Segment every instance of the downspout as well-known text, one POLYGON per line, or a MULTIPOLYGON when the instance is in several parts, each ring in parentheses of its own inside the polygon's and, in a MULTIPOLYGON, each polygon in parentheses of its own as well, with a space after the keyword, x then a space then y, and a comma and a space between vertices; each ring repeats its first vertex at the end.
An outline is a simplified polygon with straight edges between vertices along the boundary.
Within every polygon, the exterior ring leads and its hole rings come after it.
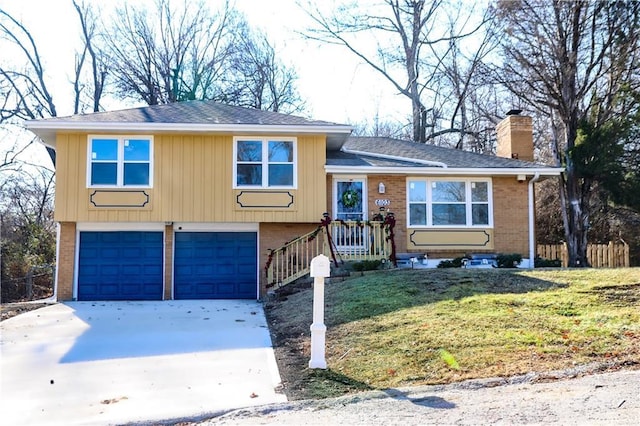
POLYGON ((53 292, 52 299, 54 302, 58 302, 57 296, 58 290, 58 277, 59 269, 60 249, 61 229, 60 222, 56 222, 56 255, 54 267, 55 268, 53 276, 53 292))
POLYGON ((529 268, 534 270, 535 266, 535 215, 534 192, 534 185, 540 178, 540 173, 536 172, 533 178, 529 181, 528 188, 529 226, 529 268))

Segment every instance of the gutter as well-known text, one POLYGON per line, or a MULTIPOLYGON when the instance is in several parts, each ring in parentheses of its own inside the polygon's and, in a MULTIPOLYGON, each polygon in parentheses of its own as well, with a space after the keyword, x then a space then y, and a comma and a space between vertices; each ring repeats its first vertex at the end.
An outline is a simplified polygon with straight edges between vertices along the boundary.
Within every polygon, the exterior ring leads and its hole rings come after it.
POLYGON ((61 231, 60 226, 61 228, 60 222, 56 222, 56 254, 55 269, 53 279, 54 280, 53 285, 53 291, 52 300, 58 303, 58 281, 59 273, 60 267, 59 269, 60 250, 61 242, 60 244, 61 238, 61 231))
POLYGON ((534 270, 535 266, 535 223, 534 218, 535 216, 534 194, 534 185, 540 178, 540 174, 536 173, 533 178, 529 181, 528 186, 528 196, 529 218, 529 268, 534 270))
POLYGON ((449 167, 444 162, 426 160, 404 157, 388 155, 363 151, 353 150, 342 147, 341 151, 343 152, 356 155, 367 156, 377 158, 393 160, 410 162, 414 163, 427 165, 444 168, 449 167))
MULTIPOLYGON (((325 172, 336 174, 365 174, 369 173, 382 174, 422 175, 437 176, 510 176, 518 175, 535 176, 559 176, 564 170, 563 168, 551 167, 513 168, 451 168, 438 166, 430 168, 424 167, 390 167, 364 166, 347 166, 325 165, 325 172)), ((410 161, 416 163, 416 160, 410 159, 406 161, 410 161)))
POLYGON ((56 139, 56 133, 64 131, 79 131, 87 133, 97 133, 101 132, 112 133, 126 132, 128 134, 155 133, 182 133, 186 134, 207 133, 234 133, 247 135, 260 134, 266 134, 270 135, 277 134, 287 135, 294 134, 326 134, 328 139, 333 135, 339 135, 342 139, 352 132, 352 126, 324 124, 274 125, 255 123, 232 124, 198 123, 116 122, 91 122, 58 120, 54 121, 42 120, 29 120, 24 123, 26 128, 42 139, 43 144, 55 149, 56 139))
POLYGON ((353 128, 347 125, 315 124, 275 125, 255 123, 221 124, 213 123, 166 123, 150 122, 146 123, 134 122, 101 122, 65 121, 61 120, 53 122, 45 120, 29 120, 25 122, 25 127, 30 130, 61 131, 79 130, 88 132, 99 131, 125 131, 131 132, 133 128, 137 132, 151 131, 188 133, 193 132, 240 132, 245 131, 279 133, 339 133, 350 134, 353 128))

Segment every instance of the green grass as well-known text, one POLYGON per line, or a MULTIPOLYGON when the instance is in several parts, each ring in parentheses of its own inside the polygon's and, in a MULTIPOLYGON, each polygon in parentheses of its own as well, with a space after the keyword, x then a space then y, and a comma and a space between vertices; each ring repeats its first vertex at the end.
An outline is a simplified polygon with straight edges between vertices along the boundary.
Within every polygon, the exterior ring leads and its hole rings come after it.
MULTIPOLYGON (((499 270, 391 270, 328 284, 326 288, 327 361, 331 374, 361 388, 386 388, 406 385, 448 383, 465 379, 515 375, 535 371, 547 371, 595 362, 607 361, 639 363, 640 356, 640 268, 608 269, 511 271, 499 270)), ((305 290, 273 305, 268 311, 270 316, 277 316, 279 327, 307 335, 311 316, 311 290, 305 290)), ((315 379, 315 387, 327 382, 327 373, 310 372, 308 376, 315 379)))

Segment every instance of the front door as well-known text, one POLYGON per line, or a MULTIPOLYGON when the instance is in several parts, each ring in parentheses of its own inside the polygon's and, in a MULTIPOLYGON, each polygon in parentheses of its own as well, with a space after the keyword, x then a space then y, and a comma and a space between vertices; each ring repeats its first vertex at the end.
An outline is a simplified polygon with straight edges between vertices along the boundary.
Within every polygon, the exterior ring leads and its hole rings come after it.
MULTIPOLYGON (((355 222, 363 222, 367 220, 367 203, 366 182, 364 178, 351 178, 347 179, 334 179, 334 217, 336 221, 355 222)), ((333 238, 336 245, 340 248, 347 249, 351 249, 364 247, 365 239, 364 227, 359 225, 351 224, 349 225, 335 226, 333 238)))

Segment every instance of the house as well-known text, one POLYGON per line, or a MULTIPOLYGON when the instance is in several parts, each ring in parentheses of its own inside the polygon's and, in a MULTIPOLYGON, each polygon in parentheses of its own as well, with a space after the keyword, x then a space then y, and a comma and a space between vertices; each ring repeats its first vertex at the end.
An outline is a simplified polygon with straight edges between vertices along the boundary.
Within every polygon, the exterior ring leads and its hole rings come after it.
MULTIPOLYGON (((351 126, 204 101, 193 101, 116 111, 28 121, 25 125, 56 153, 56 187, 55 220, 58 224, 56 295, 59 300, 151 300, 217 298, 260 298, 270 284, 265 271, 272 267, 277 249, 292 241, 312 242, 325 211, 332 217, 332 245, 339 254, 360 253, 381 257, 388 257, 388 236, 373 236, 383 228, 373 215, 394 213, 394 241, 396 252, 426 254, 429 259, 449 258, 462 253, 520 253, 531 260, 534 241, 533 184, 540 178, 559 175, 560 169, 534 163, 530 117, 509 114, 498 126, 498 157, 385 138, 351 137, 351 126)), ((282 271, 294 263, 308 263, 309 249, 289 250, 282 271)))

